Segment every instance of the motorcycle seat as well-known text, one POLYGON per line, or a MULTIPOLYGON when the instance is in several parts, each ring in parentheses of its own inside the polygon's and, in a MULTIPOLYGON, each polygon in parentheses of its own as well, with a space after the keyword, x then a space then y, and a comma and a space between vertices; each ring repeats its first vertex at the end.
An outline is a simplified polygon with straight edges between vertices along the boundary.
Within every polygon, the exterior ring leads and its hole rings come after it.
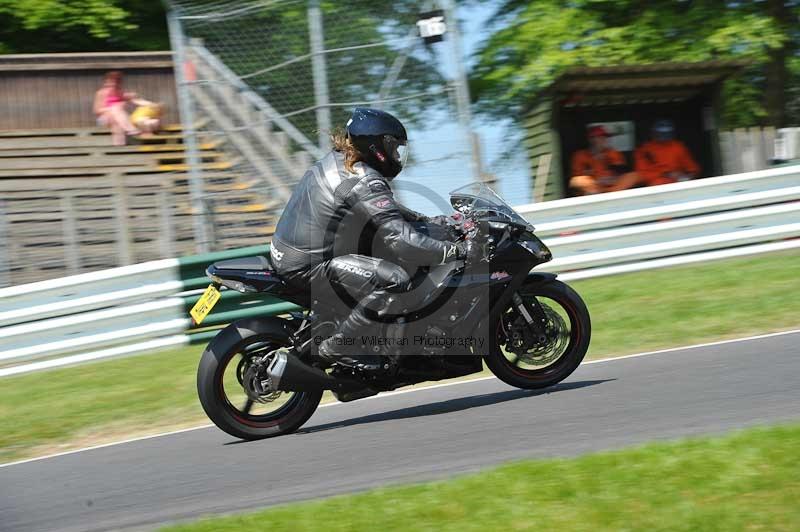
POLYGON ((214 263, 215 268, 222 270, 238 270, 261 271, 273 271, 274 269, 268 257, 264 256, 252 256, 248 257, 245 257, 220 261, 214 263))

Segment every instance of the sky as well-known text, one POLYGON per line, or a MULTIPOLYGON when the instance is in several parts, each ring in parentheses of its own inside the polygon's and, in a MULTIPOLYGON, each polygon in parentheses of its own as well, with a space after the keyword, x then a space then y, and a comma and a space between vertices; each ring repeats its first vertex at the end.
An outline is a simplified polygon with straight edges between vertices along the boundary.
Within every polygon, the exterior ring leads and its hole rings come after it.
MULTIPOLYGON (((395 181, 394 185, 402 202, 411 208, 427 214, 438 214, 449 208, 447 198, 450 191, 475 180, 470 171, 471 156, 463 130, 459 127, 455 116, 447 116, 442 113, 434 113, 433 127, 426 129, 409 129, 410 147, 413 161, 395 181)), ((500 178, 494 188, 509 204, 516 205, 532 202, 530 171, 524 154, 517 150, 518 155, 509 161, 501 157, 502 152, 517 141, 508 139, 510 131, 508 123, 490 122, 476 114, 473 106, 473 129, 481 139, 483 165, 484 169, 500 178)), ((486 23, 494 8, 496 2, 482 2, 458 7, 464 63, 469 66, 469 58, 486 35, 486 23)), ((440 61, 439 68, 451 79, 455 71, 449 42, 434 43, 440 61)))

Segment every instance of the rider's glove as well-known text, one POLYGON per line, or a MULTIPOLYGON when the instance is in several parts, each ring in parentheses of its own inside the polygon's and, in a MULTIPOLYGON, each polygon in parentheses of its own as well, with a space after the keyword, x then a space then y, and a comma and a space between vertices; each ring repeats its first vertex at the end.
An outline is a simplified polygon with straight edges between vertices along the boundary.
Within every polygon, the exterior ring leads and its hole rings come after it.
POLYGON ((463 228, 464 218, 462 214, 458 213, 454 213, 448 216, 446 215, 439 215, 428 219, 428 223, 446 228, 448 236, 447 240, 459 240, 464 236, 465 232, 463 228))
POLYGON ((480 259, 480 246, 472 240, 467 240, 456 243, 456 258, 459 260, 464 260, 467 264, 477 263, 480 259))
POLYGON ((463 221, 463 215, 457 212, 450 215, 439 215, 432 217, 426 219, 427 222, 445 226, 453 226, 457 225, 463 221))
POLYGON ((456 255, 456 260, 465 260, 467 256, 467 241, 459 242, 455 243, 456 255))

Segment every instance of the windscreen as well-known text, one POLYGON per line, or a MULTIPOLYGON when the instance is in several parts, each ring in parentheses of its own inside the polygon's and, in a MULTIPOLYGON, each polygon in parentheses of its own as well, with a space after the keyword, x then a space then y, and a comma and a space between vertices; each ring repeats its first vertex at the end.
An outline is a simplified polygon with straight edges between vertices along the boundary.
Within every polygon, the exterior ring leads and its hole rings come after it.
POLYGON ((474 182, 456 189, 450 192, 451 205, 458 211, 465 214, 491 211, 508 218, 510 220, 520 224, 529 225, 531 224, 521 216, 485 183, 478 182, 474 182))

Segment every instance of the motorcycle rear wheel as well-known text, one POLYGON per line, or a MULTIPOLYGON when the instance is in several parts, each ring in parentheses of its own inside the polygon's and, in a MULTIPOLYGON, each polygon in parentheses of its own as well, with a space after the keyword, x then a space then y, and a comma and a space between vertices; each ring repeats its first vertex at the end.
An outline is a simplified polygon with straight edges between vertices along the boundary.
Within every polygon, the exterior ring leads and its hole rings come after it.
POLYGON ((533 304, 533 298, 537 299, 547 319, 546 338, 527 353, 514 353, 508 348, 512 338, 507 324, 517 317, 513 304, 493 320, 496 333, 489 351, 484 358, 487 366, 499 379, 512 386, 523 389, 539 389, 552 386, 568 377, 581 363, 588 349, 591 336, 591 323, 589 313, 581 297, 569 285, 557 280, 545 283, 530 283, 523 286, 518 293, 526 303, 533 304))
POLYGON ((287 434, 296 431, 313 415, 322 397, 322 391, 288 392, 286 397, 278 397, 264 403, 256 403, 248 399, 240 384, 242 372, 254 350, 264 354, 289 344, 287 330, 276 317, 263 320, 244 320, 232 323, 217 335, 203 353, 198 369, 197 378, 198 395, 202 406, 209 418, 218 428, 235 437, 247 440, 255 440, 287 434))

